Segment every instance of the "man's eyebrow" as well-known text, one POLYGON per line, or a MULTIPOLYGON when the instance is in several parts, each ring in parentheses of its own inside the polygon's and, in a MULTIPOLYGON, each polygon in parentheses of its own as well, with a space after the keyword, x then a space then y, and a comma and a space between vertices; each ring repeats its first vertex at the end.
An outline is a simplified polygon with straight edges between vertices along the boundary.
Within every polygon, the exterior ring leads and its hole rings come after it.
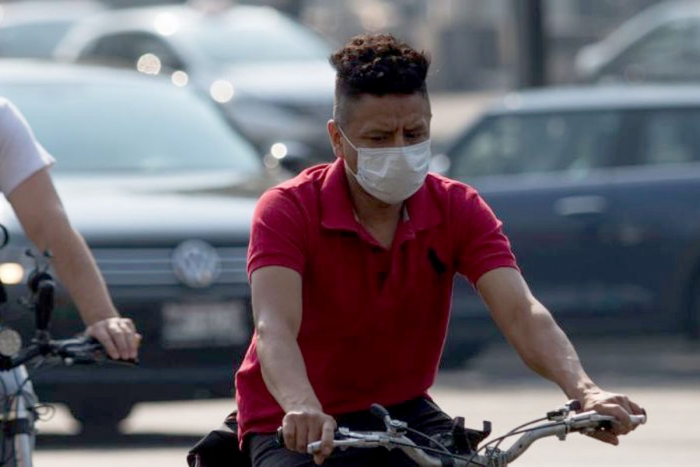
POLYGON ((387 134, 393 134, 395 130, 394 128, 390 129, 387 127, 383 127, 385 128, 370 128, 365 130, 361 132, 361 135, 382 134, 382 135, 387 134))
POLYGON ((406 124, 405 129, 410 131, 426 129, 429 126, 427 122, 423 121, 419 121, 412 124, 406 124))

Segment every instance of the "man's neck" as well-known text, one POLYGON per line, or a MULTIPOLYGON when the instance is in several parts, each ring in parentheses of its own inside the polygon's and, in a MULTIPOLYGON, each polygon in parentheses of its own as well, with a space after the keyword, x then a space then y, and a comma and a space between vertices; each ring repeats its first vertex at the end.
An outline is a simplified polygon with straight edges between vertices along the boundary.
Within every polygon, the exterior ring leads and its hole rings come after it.
POLYGON ((354 211, 355 216, 359 223, 384 247, 389 248, 393 241, 394 235, 403 212, 403 203, 395 205, 389 205, 378 200, 365 192, 355 180, 349 180, 350 196, 354 211))

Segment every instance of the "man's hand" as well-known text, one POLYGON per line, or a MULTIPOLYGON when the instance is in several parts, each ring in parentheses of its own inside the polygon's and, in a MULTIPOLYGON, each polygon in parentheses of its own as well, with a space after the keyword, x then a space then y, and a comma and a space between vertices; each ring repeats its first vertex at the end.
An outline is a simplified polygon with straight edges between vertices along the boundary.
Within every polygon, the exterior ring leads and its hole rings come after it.
POLYGON ((142 337, 136 330, 133 322, 130 318, 117 317, 113 317, 98 321, 87 327, 85 333, 90 336, 98 340, 104 347, 110 358, 117 360, 135 360, 138 355, 138 350, 142 337))
POLYGON ((613 424, 613 428, 609 431, 596 431, 590 434, 590 436, 607 443, 618 445, 619 441, 618 436, 626 434, 635 429, 636 425, 631 422, 630 415, 641 415, 646 413, 644 409, 624 395, 612 393, 596 388, 586 392, 581 402, 584 411, 594 410, 598 413, 615 417, 619 421, 613 424))
POLYGON ((284 416, 282 424, 284 442, 288 449, 302 453, 307 453, 307 444, 320 440, 322 441, 322 450, 318 453, 314 455, 314 462, 319 466, 332 453, 334 434, 337 425, 334 418, 316 409, 301 408, 303 409, 290 411, 284 416))

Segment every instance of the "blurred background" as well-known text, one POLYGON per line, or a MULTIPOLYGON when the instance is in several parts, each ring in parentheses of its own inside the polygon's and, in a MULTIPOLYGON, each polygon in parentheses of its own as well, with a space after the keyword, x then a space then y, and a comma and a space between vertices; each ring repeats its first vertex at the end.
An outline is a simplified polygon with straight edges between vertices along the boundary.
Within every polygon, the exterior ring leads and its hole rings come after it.
MULTIPOLYGON (((655 42, 646 45, 649 62, 662 60, 660 47, 681 47, 681 36, 687 35, 688 39, 696 33, 688 15, 675 15, 675 20, 686 19, 677 23, 665 18, 688 2, 663 2, 658 0, 495 0, 487 2, 476 0, 199 0, 190 1, 144 0, 103 0, 103 4, 113 8, 162 4, 203 3, 217 4, 233 3, 271 6, 293 17, 321 33, 337 44, 342 44, 351 36, 363 31, 387 31, 397 35, 418 48, 430 51, 433 58, 431 89, 435 91, 458 91, 503 90, 526 85, 568 83, 591 77, 592 69, 577 69, 577 54, 585 47, 605 38, 628 20, 649 7, 665 3, 655 16, 656 26, 666 26, 655 33, 655 42)), ((655 29, 641 21, 636 31, 627 31, 637 39, 655 29)), ((687 50, 677 52, 693 54, 693 45, 687 44, 687 50)), ((19 0, 13 3, 33 3, 19 0)))
MULTIPOLYGON (((41 142, 58 159, 53 174, 71 218, 90 245, 120 311, 133 318, 144 337, 140 368, 54 369, 35 376, 39 398, 59 404, 57 415, 41 424, 38 458, 47 466, 95 462, 153 466, 184 462, 185 449, 232 411, 232 375, 250 338, 251 324, 245 258, 251 212, 261 191, 312 165, 334 160, 324 127, 332 114, 334 76, 326 58, 358 32, 389 32, 432 55, 429 86, 433 108, 433 170, 475 186, 501 219, 527 281, 574 341, 591 376, 611 390, 629 393, 651 412, 651 420, 612 454, 603 448, 600 459, 585 439, 541 448, 518 465, 553 465, 565 457, 570 465, 687 464, 700 453, 692 415, 700 413, 700 43, 700 1, 613 0, 0 0, 0 95, 18 104, 41 142), (663 452, 673 441, 674 455, 663 452)), ((469 283, 460 278, 455 283, 452 317, 435 396, 453 415, 464 415, 474 428, 490 418, 499 433, 561 404, 562 394, 525 368, 499 334, 469 283)), ((10 243, 0 251, 0 276, 11 298, 0 310, 0 320, 31 337, 33 321, 16 305, 33 264, 21 254, 29 244, 9 207, 0 203, 0 222, 10 230, 10 243)), ((61 337, 81 330, 75 311, 63 292, 54 315, 52 331, 61 337)))

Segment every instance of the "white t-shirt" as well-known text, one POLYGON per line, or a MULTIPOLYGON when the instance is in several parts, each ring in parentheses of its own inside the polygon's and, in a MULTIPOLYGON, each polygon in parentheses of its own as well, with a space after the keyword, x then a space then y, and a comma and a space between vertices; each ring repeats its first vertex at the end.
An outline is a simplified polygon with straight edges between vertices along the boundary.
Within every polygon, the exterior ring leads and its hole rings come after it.
POLYGON ((54 163, 54 158, 37 142, 31 129, 19 110, 7 99, 0 97, 0 193, 8 195, 19 185, 37 171, 54 163))

